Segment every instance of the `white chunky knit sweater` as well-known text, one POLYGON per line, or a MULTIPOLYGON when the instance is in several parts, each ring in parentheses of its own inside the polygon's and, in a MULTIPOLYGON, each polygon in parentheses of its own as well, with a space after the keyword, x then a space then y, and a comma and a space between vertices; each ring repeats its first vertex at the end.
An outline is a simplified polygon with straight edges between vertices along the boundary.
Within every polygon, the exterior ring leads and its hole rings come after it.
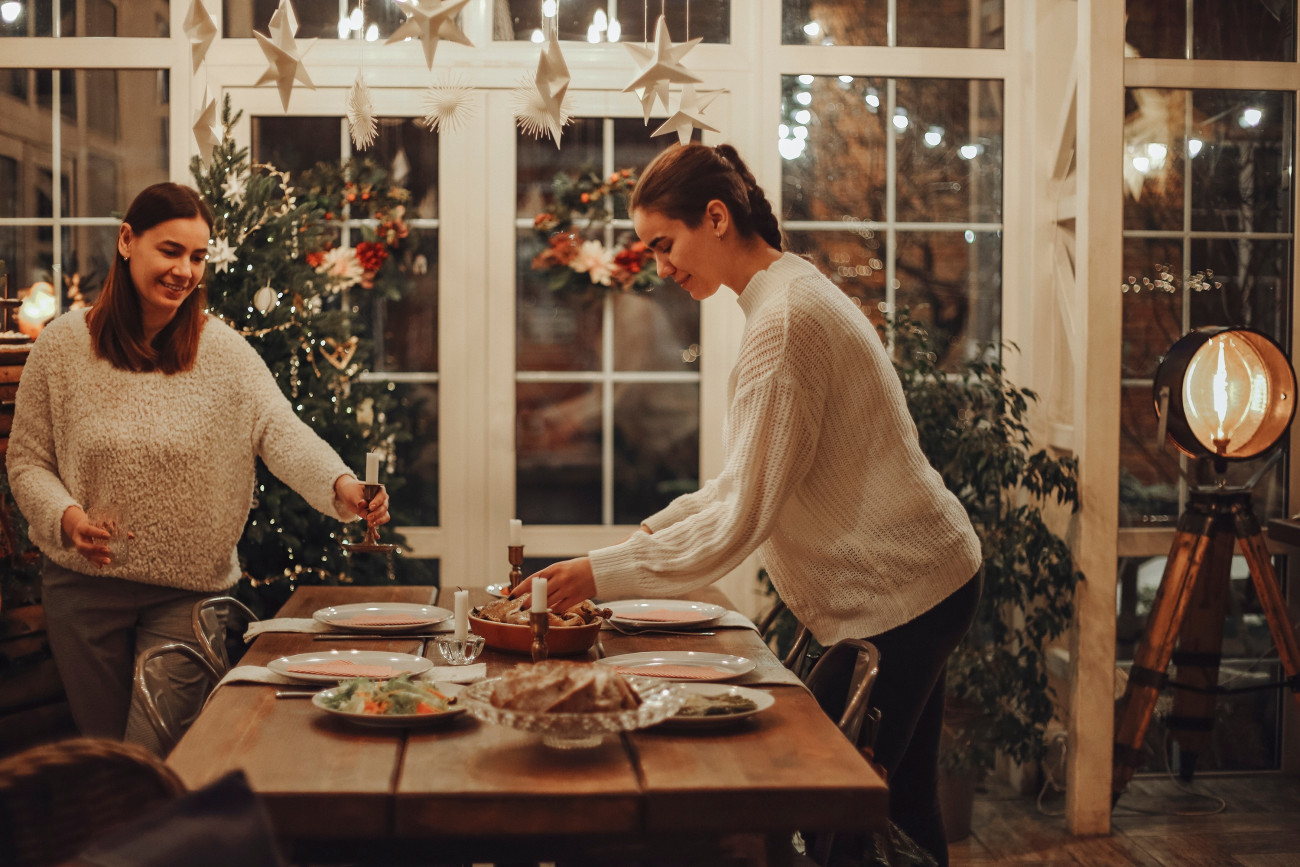
POLYGON ((724 431, 725 458, 722 473, 696 492, 679 497, 644 523, 654 534, 638 533, 623 543, 590 553, 598 593, 604 597, 668 596, 705 586, 732 570, 757 547, 781 598, 821 644, 876 635, 928 611, 970 579, 981 565, 980 544, 966 513, 921 452, 898 377, 870 320, 812 265, 789 253, 753 278, 738 298, 747 319, 741 347, 729 384, 729 406, 724 431))
POLYGON ((55 563, 77 571, 202 592, 224 591, 240 576, 235 550, 253 502, 256 457, 318 510, 346 521, 355 518, 334 496, 333 482, 351 471, 321 438, 297 417, 262 360, 238 333, 211 316, 205 323, 194 368, 173 375, 123 371, 94 355, 83 309, 57 317, 35 342, 21 378, 6 468, 17 505, 28 520, 32 542, 55 563), (134 534, 125 563, 96 567, 79 555, 62 534, 61 519, 68 506, 111 503, 125 509, 125 522, 134 534))

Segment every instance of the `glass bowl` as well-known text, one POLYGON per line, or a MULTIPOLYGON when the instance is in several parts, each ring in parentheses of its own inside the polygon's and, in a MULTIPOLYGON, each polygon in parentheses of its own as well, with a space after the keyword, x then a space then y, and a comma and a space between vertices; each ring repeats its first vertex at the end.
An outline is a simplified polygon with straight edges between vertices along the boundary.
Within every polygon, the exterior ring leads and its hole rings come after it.
POLYGON ((540 735, 544 744, 555 749, 575 749, 599 746, 605 734, 635 730, 653 725, 676 713, 688 698, 681 686, 652 678, 626 677, 627 681, 642 699, 642 704, 633 709, 619 711, 576 713, 548 713, 497 708, 489 702, 498 679, 477 682, 463 689, 456 700, 472 715, 481 720, 540 735))

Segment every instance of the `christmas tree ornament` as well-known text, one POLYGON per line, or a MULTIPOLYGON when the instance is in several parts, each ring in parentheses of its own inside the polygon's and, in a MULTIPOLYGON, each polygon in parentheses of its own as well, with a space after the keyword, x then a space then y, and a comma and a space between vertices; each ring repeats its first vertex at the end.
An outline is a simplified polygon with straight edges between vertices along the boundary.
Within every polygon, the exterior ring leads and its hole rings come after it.
POLYGON ((242 205, 245 198, 249 175, 242 171, 235 170, 229 173, 222 185, 222 192, 225 198, 237 206, 242 205))
POLYGON ((209 246, 208 262, 213 268, 215 272, 226 272, 231 264, 237 260, 237 250, 229 245, 224 233, 213 239, 209 246))
POLYGON ((536 74, 530 78, 525 77, 513 92, 516 119, 521 130, 539 139, 543 133, 549 133, 559 150, 561 143, 562 128, 569 122, 572 115, 570 107, 566 105, 570 74, 560 48, 557 31, 553 28, 546 47, 540 53, 536 74))
POLYGON ((677 110, 657 129, 652 133, 652 137, 676 132, 680 143, 684 145, 690 142, 693 128, 716 132, 720 131, 703 120, 702 113, 722 91, 714 91, 698 95, 694 87, 688 84, 683 89, 679 98, 677 110))
POLYGON ((197 72, 218 30, 214 19, 204 6, 202 0, 191 0, 183 26, 184 33, 190 41, 192 62, 192 71, 197 72))
POLYGON ((446 0, 442 3, 435 0, 409 0, 399 6, 407 18, 384 43, 391 44, 411 38, 419 39, 422 43, 428 69, 432 69, 435 54, 439 40, 443 39, 460 44, 473 47, 471 42, 455 20, 455 16, 468 4, 469 0, 446 0))
POLYGON ((623 43, 639 65, 637 74, 622 92, 642 92, 648 88, 652 93, 640 96, 644 113, 647 97, 661 97, 667 110, 667 86, 671 84, 688 84, 701 83, 702 79, 685 69, 681 62, 682 58, 703 39, 699 37, 676 46, 672 44, 665 17, 661 15, 658 20, 654 49, 623 43), (658 85, 663 85, 663 90, 658 89, 658 85))
POLYGON ((377 137, 377 125, 374 110, 369 91, 359 70, 357 76, 347 98, 347 112, 350 134, 355 148, 363 150, 371 146, 377 137))
POLYGON ((473 90, 464 79, 459 76, 455 78, 445 78, 427 89, 423 103, 424 113, 423 122, 431 131, 443 133, 453 133, 460 129, 474 114, 474 103, 473 90))
POLYGON ((302 58, 315 43, 315 39, 307 40, 301 51, 295 38, 298 27, 298 21, 289 0, 281 0, 269 23, 270 37, 254 30, 255 36, 269 64, 268 68, 256 82, 255 86, 276 82, 284 109, 287 113, 292 89, 295 81, 310 89, 316 88, 307 73, 302 58))
POLYGON ((278 295, 272 287, 268 285, 258 289, 254 296, 253 301, 254 307, 263 315, 269 314, 278 304, 278 295))
POLYGON ((340 343, 332 338, 324 338, 320 344, 321 354, 332 366, 339 370, 346 368, 351 361, 356 351, 359 341, 355 335, 340 343))
POLYGON ((210 157, 214 148, 221 144, 223 134, 220 122, 217 117, 217 104, 206 87, 203 105, 192 128, 193 133, 199 148, 199 155, 205 162, 210 157))

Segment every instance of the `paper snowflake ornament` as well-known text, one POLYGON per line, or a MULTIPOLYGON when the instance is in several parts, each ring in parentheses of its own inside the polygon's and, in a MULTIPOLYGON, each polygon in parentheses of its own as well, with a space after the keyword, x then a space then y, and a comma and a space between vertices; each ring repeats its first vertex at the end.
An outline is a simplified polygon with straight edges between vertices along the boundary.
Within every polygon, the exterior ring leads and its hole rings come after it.
POLYGON ((704 121, 702 113, 722 91, 715 91, 702 95, 697 93, 693 85, 688 84, 683 88, 676 111, 653 133, 651 137, 676 132, 680 143, 684 145, 690 142, 693 128, 716 132, 720 131, 704 121))
POLYGON ((688 84, 701 83, 702 79, 685 69, 681 63, 682 58, 701 41, 699 37, 676 46, 672 44, 665 17, 661 15, 657 21, 655 42, 653 48, 623 43, 639 66, 636 77, 624 88, 623 92, 636 92, 641 100, 644 114, 647 122, 655 99, 661 99, 666 111, 668 107, 668 85, 673 84, 688 84))
POLYGON ((398 7, 408 17, 384 43, 390 44, 414 37, 422 42, 427 65, 431 71, 438 42, 442 39, 472 47, 472 43, 455 21, 455 17, 470 0, 445 0, 441 2, 434 0, 407 0, 398 7))
POLYGON ((424 113, 423 122, 430 130, 443 133, 454 133, 470 118, 474 116, 474 103, 473 90, 462 77, 453 79, 445 79, 431 86, 427 89, 423 103, 424 113))
POLYGON ((373 106, 368 89, 359 71, 347 98, 346 106, 350 133, 354 146, 359 150, 368 149, 375 140, 377 135, 377 125, 373 106))
POLYGON ((225 198, 237 206, 242 205, 245 198, 249 175, 242 171, 233 171, 228 174, 222 185, 222 192, 225 198))
POLYGON ((190 41, 193 71, 197 71, 203 60, 218 30, 214 19, 204 6, 201 0, 192 0, 184 21, 183 30, 190 41))
POLYGON ((228 271, 230 265, 237 260, 236 250, 231 247, 224 236, 219 236, 210 242, 209 249, 208 263, 213 267, 214 271, 223 272, 228 271))
POLYGON ((211 95, 209 90, 205 88, 205 93, 203 103, 192 129, 193 133, 198 144, 200 157, 206 160, 210 158, 213 149, 221 143, 223 135, 222 126, 217 117, 217 103, 211 95))
POLYGON ((536 75, 523 79, 514 91, 515 115, 520 128, 537 139, 544 133, 549 133, 559 150, 561 143, 562 128, 571 120, 572 112, 566 102, 570 76, 568 68, 561 51, 557 33, 552 31, 547 45, 540 53, 536 75))
POLYGON ((267 59, 269 67, 255 83, 255 87, 274 81, 278 88, 283 107, 287 112, 292 89, 295 81, 310 89, 316 88, 307 73, 302 58, 315 43, 315 39, 307 40, 301 51, 295 38, 298 27, 298 21, 289 0, 280 0, 279 6, 269 22, 270 37, 254 30, 255 36, 267 59))

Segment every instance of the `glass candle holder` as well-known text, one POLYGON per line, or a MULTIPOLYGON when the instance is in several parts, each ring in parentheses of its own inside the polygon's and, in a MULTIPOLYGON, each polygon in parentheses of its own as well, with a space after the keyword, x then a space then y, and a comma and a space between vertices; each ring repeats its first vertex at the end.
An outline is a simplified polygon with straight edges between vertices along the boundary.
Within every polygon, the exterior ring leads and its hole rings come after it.
POLYGON ((472 663, 481 651, 484 645, 484 636, 469 632, 464 639, 457 638, 453 635, 441 635, 436 639, 439 653, 449 665, 467 665, 472 663))

